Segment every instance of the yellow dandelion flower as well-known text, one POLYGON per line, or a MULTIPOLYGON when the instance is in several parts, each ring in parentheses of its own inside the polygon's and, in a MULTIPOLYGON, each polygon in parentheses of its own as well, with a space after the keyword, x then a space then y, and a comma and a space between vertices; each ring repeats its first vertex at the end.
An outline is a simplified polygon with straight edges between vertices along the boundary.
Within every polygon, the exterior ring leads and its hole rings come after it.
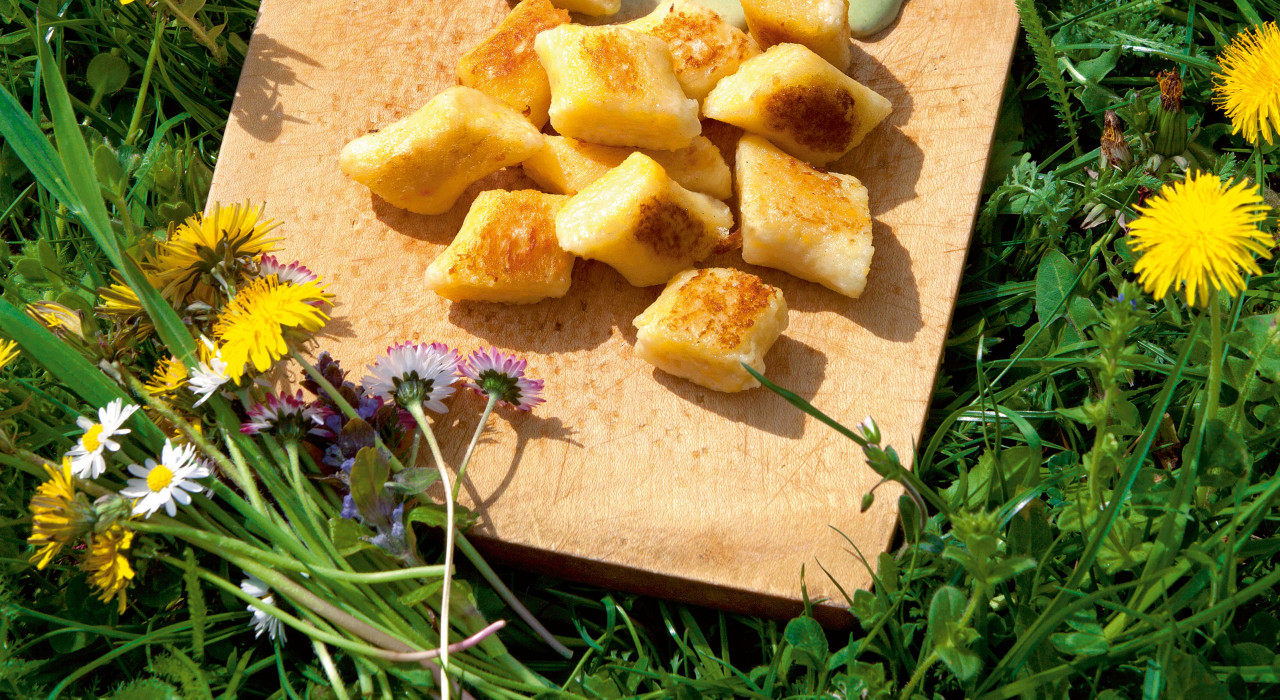
POLYGON ((185 386, 189 376, 186 368, 181 362, 170 356, 160 361, 145 385, 149 393, 157 397, 171 397, 175 395, 185 386))
MULTIPOLYGON (((124 282, 118 271, 112 271, 112 284, 97 290, 100 302, 95 310, 100 314, 124 322, 136 322, 139 334, 144 337, 153 331, 153 327, 133 289, 124 282)), ((173 290, 165 289, 162 280, 154 273, 146 269, 145 264, 142 271, 150 284, 161 291, 162 296, 173 306, 175 305, 173 290)))
POLYGON ((1268 210, 1257 187, 1242 183, 1225 187, 1216 175, 1196 172, 1184 182, 1167 186, 1138 211, 1140 216, 1130 224, 1129 248, 1141 255, 1135 266, 1140 283, 1159 300, 1171 289, 1183 284, 1190 304, 1207 304, 1212 292, 1220 290, 1234 296, 1244 288, 1243 271, 1255 274, 1261 273, 1253 255, 1269 258, 1273 239, 1257 228, 1268 210))
POLYGON ((99 600, 105 603, 116 597, 118 601, 118 613, 124 613, 126 603, 125 592, 136 574, 125 553, 131 547, 134 532, 114 523, 103 532, 94 535, 90 543, 89 552, 83 566, 89 573, 89 583, 101 592, 99 600))
POLYGON ((1220 72, 1214 81, 1215 102, 1225 111, 1233 126, 1233 133, 1242 134, 1249 142, 1259 145, 1263 142, 1271 143, 1275 133, 1280 130, 1280 31, 1273 21, 1247 29, 1235 37, 1219 56, 1220 72))
POLYGON ((2 370, 17 358, 19 354, 18 345, 14 340, 0 340, 0 370, 2 370))
POLYGON ((314 282, 303 284, 280 284, 275 277, 256 279, 240 291, 219 316, 214 325, 222 360, 227 365, 227 376, 237 381, 245 374, 249 365, 260 372, 265 372, 277 360, 288 352, 288 334, 295 330, 308 334, 320 330, 329 316, 320 308, 330 297, 314 282))
POLYGON ((169 282, 189 280, 230 261, 246 263, 263 254, 275 250, 281 238, 268 236, 277 225, 273 220, 263 219, 261 209, 246 204, 227 207, 216 205, 208 216, 197 213, 172 229, 167 242, 161 245, 151 263, 160 277, 169 282))
POLYGON ((38 549, 30 557, 30 562, 43 570, 65 545, 88 531, 92 524, 92 509, 86 500, 77 498, 72 472, 70 457, 64 457, 61 468, 56 470, 52 466, 44 465, 50 479, 39 485, 30 502, 29 509, 32 514, 32 533, 27 542, 38 549))
MULTIPOLYGON (((96 309, 101 313, 108 316, 124 319, 143 314, 143 308, 136 294, 128 285, 121 283, 115 283, 97 290, 102 303, 96 309)), ((117 276, 113 272, 113 277, 117 276)))

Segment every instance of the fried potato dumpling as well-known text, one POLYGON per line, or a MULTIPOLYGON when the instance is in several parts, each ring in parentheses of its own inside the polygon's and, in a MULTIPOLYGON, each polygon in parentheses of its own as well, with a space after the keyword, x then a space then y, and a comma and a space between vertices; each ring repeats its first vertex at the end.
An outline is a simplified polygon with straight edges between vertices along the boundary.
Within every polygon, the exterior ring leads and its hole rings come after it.
POLYGON ((722 80, 703 102, 703 110, 706 117, 736 125, 749 132, 760 134, 791 154, 818 166, 838 159, 862 142, 867 134, 890 114, 892 107, 888 100, 839 71, 808 49, 797 44, 780 44, 745 62, 737 73, 722 80))
POLYGON ((665 43, 656 37, 615 26, 590 27, 570 24, 539 33, 534 45, 550 79, 551 91, 550 122, 557 132, 576 139, 606 145, 671 150, 687 147, 700 130, 697 102, 685 97, 672 67, 671 54, 665 43))
POLYGON ((742 0, 742 8, 751 34, 763 50, 779 44, 794 43, 806 46, 843 73, 848 69, 851 58, 850 27, 848 17, 850 0, 742 0))
POLYGON ((570 198, 531 190, 513 191, 490 190, 481 193, 474 201, 456 237, 426 269, 425 286, 444 298, 456 301, 467 300, 524 304, 563 296, 569 291, 574 256, 560 248, 555 232, 555 216, 570 198))
POLYGON ((591 16, 607 16, 615 14, 621 9, 621 0, 554 0, 553 4, 557 7, 573 12, 591 16))
POLYGON ((717 391, 734 392, 761 386, 743 367, 743 362, 762 374, 766 371, 764 356, 788 325, 788 311, 782 292, 754 275, 731 268, 686 270, 672 279, 656 301, 632 322, 638 331, 634 351, 637 356, 664 371, 717 391))
POLYGON ((632 285, 642 287, 666 283, 672 276, 710 255, 728 236, 732 223, 732 214, 727 206, 709 196, 687 190, 669 178, 658 163, 644 154, 634 153, 618 166, 574 196, 556 217, 556 233, 562 248, 579 256, 602 261, 618 270, 632 285))
POLYGON ((716 12, 690 0, 664 0, 648 15, 621 26, 655 36, 667 43, 672 55, 674 71, 686 96, 701 101, 720 79, 735 72, 743 61, 758 54, 760 50, 754 39, 723 19, 716 12))
POLYGON ((510 105, 526 116, 533 125, 540 129, 547 123, 551 98, 549 79, 533 47, 536 34, 571 21, 568 12, 557 9, 547 0, 522 0, 490 35, 460 58, 457 77, 462 85, 475 88, 510 105))
POLYGON ((867 189, 854 176, 821 171, 783 152, 761 137, 749 134, 739 142, 736 164, 744 261, 749 263, 778 269, 856 299, 864 290, 874 250, 867 189))
MULTIPOLYGON (((540 186, 552 192, 571 195, 576 194, 620 164, 636 150, 588 143, 561 136, 546 136, 542 149, 521 164, 526 174, 540 186)), ((732 194, 732 179, 729 167, 721 153, 708 139, 698 135, 688 147, 673 151, 643 149, 639 151, 657 161, 671 178, 685 188, 721 199, 728 199, 732 194)))
POLYGON ((543 135, 519 113, 508 105, 473 88, 457 86, 442 91, 415 113, 380 130, 357 138, 343 148, 339 160, 341 171, 392 205, 420 214, 439 214, 447 212, 470 184, 504 167, 517 164, 537 151, 542 145, 543 135))

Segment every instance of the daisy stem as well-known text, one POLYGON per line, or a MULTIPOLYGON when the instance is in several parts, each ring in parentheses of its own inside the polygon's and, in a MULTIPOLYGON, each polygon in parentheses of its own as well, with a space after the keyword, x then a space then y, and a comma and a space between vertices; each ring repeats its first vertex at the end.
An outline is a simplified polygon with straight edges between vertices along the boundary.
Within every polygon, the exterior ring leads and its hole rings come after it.
POLYGON ((331 687, 335 695, 340 700, 349 700, 345 685, 324 643, 317 640, 313 640, 313 647, 330 682, 331 687))
POLYGON ((466 469, 491 414, 498 400, 498 395, 489 392, 487 402, 469 445, 459 467, 457 478, 452 488, 452 499, 456 502, 466 469))
POLYGON ((238 464, 234 463, 211 444, 186 421, 168 406, 152 397, 142 382, 132 375, 128 375, 128 382, 136 394, 153 410, 168 420, 189 440, 194 444, 224 472, 234 480, 239 488, 249 496, 250 503, 261 513, 265 514, 269 513, 263 502, 252 476, 241 458, 238 464))
POLYGON ((519 600, 511 590, 505 585, 497 574, 484 560, 479 553, 464 536, 458 535, 458 547, 500 597, 545 642, 558 653, 566 658, 571 658, 572 652, 553 636, 519 600))
MULTIPOLYGON (((317 533, 321 533, 321 540, 325 539, 322 534, 326 532, 324 525, 326 519, 318 510, 315 500, 306 493, 307 484, 301 471, 297 440, 285 440, 285 449, 289 461, 292 486, 306 516, 311 520, 311 524, 317 533)), ((337 561, 345 563, 344 559, 334 549, 333 553, 337 561)))
POLYGON ((449 667, 448 643, 450 599, 454 543, 454 503, 451 493, 449 475, 437 441, 423 411, 421 401, 415 401, 406 408, 417 422, 431 449, 444 489, 446 510, 444 564, 445 569, 441 595, 440 620, 440 645, 441 653, 439 658, 444 677, 441 684, 441 692, 442 700, 449 700, 450 683, 447 675, 449 667))

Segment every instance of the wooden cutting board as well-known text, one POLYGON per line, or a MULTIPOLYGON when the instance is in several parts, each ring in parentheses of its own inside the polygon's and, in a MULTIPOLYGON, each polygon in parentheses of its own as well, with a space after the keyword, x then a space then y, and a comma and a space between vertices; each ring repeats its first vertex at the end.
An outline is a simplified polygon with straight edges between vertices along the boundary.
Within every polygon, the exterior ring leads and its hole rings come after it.
MULTIPOLYGON (((395 340, 442 341, 466 351, 491 344, 529 357, 529 374, 546 379, 546 403, 531 414, 498 413, 467 475, 462 501, 481 515, 473 534, 493 558, 565 577, 756 614, 788 615, 799 608, 802 566, 810 597, 844 601, 824 569, 848 591, 868 585, 870 575, 844 535, 873 563, 895 531, 897 491, 882 488, 872 509, 859 513, 860 498, 878 480, 855 445, 763 389, 723 395, 656 371, 633 355, 633 318, 655 299, 661 288, 635 289, 604 264, 579 261, 568 296, 526 307, 447 302, 421 287, 424 269, 458 229, 473 197, 484 189, 534 187, 515 167, 474 185, 449 213, 431 218, 396 210, 341 174, 336 159, 345 142, 411 113, 454 80, 457 57, 489 32, 510 9, 505 0, 436 0, 396 3, 368 0, 263 0, 219 158, 209 201, 266 203, 268 215, 284 222, 285 259, 297 258, 327 279, 339 302, 323 342, 358 381, 365 365, 395 340)), ((957 292, 1018 22, 1010 0, 908 0, 898 23, 869 42, 855 42, 853 76, 892 101, 895 112, 834 169, 855 174, 870 189, 875 252, 866 294, 855 301, 779 272, 746 265, 735 252, 705 263, 746 268, 783 290, 791 311, 789 328, 767 356, 767 376, 851 426, 871 414, 906 460, 920 437, 957 292)), ((482 401, 468 392, 438 422, 446 455, 455 465, 475 427, 482 401)))

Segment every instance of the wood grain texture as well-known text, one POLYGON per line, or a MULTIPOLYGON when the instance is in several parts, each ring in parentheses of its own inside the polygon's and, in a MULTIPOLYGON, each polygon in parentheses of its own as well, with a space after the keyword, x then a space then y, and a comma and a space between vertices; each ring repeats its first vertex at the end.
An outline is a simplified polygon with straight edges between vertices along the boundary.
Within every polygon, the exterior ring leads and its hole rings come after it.
MULTIPOLYGON (((340 302, 323 342, 358 379, 364 366, 394 340, 442 341, 467 350, 490 344, 527 355, 531 375, 545 378, 547 403, 531 414, 498 413, 469 472, 462 499, 482 516, 474 535, 497 558, 576 579, 756 613, 786 615, 798 608, 803 564, 811 597, 841 598, 818 564, 849 590, 867 585, 870 576, 839 533, 846 535, 871 560, 888 545, 895 524, 897 491, 881 489, 871 510, 859 514, 860 497, 877 481, 856 446, 762 389, 732 395, 713 392, 658 372, 632 355, 633 321, 661 288, 635 289, 603 264, 578 261, 568 296, 521 307, 447 302, 422 288, 422 271, 458 229, 472 198, 484 189, 534 187, 515 167, 474 185, 448 214, 428 218, 394 209, 339 173, 336 155, 347 141, 408 114, 454 81, 456 60, 509 11, 505 0, 461 0, 400 3, 340 0, 263 0, 215 176, 210 201, 266 203, 269 216, 285 222, 286 259, 296 257, 325 277, 340 302)), ((868 42, 855 42, 852 75, 894 102, 894 115, 832 169, 857 175, 870 189, 875 251, 866 295, 855 301, 779 272, 747 266, 735 252, 706 263, 746 268, 783 289, 791 311, 790 328, 767 356, 767 375, 851 426, 871 414, 906 460, 921 433, 958 287, 1017 25, 1009 0, 909 0, 898 23, 868 42)), ((446 455, 457 463, 483 403, 466 393, 439 422, 446 455)))

